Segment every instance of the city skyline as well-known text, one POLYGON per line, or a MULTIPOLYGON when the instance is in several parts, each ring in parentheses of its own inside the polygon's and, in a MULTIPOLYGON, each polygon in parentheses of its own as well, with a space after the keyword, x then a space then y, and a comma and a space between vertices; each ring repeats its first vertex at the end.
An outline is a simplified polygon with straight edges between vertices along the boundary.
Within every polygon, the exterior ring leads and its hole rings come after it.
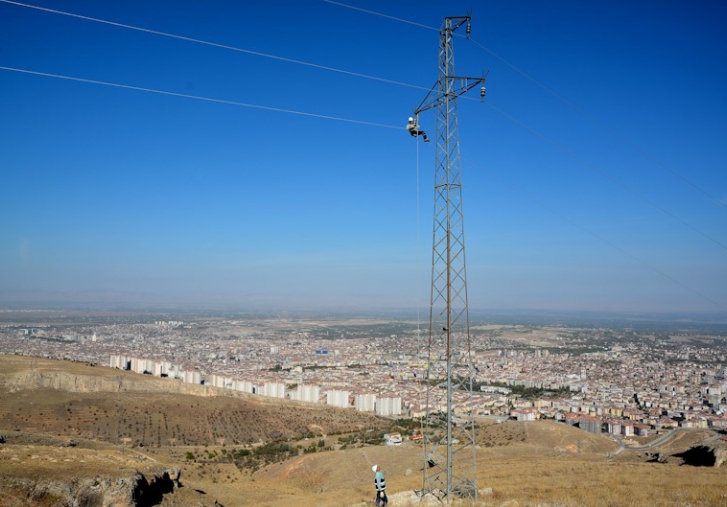
MULTIPOLYGON (((475 94, 459 103, 470 308, 499 309, 727 313, 727 179, 725 146, 727 102, 719 86, 727 68, 723 25, 727 12, 725 5, 569 3, 558 4, 487 2, 310 2, 220 3, 212 7, 192 3, 0 1, 0 134, 5 142, 0 158, 5 190, 0 209, 0 305, 16 301, 126 301, 273 308, 426 308, 429 294, 434 143, 416 145, 403 126, 436 79, 438 33, 443 17, 472 13, 472 38, 455 40, 456 70, 463 75, 488 74, 486 103, 475 94)), ((432 115, 421 117, 422 128, 434 132, 432 115)))

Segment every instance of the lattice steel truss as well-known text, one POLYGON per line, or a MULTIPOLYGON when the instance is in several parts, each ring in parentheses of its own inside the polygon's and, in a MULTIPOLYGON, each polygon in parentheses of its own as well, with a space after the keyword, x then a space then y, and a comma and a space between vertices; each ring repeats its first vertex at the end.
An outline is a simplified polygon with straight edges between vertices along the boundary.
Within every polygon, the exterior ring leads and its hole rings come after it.
MULTIPOLYGON (((484 82, 485 78, 456 77, 454 70, 453 36, 456 30, 465 24, 469 35, 470 17, 445 17, 440 33, 438 82, 414 113, 418 116, 422 111, 436 109, 436 154, 429 338, 428 349, 427 389, 422 496, 431 495, 448 504, 458 497, 477 499, 475 440, 475 427, 472 409, 472 384, 474 376, 470 343, 465 247, 464 221, 456 98, 484 82)), ((484 85, 480 92, 484 98, 484 85)))

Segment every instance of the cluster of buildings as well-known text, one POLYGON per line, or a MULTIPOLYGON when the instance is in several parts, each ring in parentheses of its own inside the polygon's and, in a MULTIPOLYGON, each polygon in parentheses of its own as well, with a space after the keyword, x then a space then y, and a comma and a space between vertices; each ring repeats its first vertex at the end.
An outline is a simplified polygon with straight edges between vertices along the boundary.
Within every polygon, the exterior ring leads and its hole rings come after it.
MULTIPOLYGON (((191 322, 179 321, 138 322, 69 326, 60 329, 52 326, 0 326, 0 352, 80 360, 196 384, 203 384, 269 397, 324 404, 397 417, 419 417, 425 415, 428 386, 423 380, 427 366, 418 331, 399 325, 395 332, 363 323, 343 327, 286 321, 216 320, 191 322)), ((454 392, 458 415, 506 417, 522 420, 550 418, 577 425, 588 431, 638 436, 677 427, 726 429, 727 422, 727 342, 702 336, 697 341, 684 338, 668 342, 631 334, 629 341, 609 330, 615 338, 611 344, 586 352, 576 350, 593 337, 603 340, 604 330, 572 329, 546 330, 557 346, 538 347, 492 333, 473 333, 473 372, 477 393, 454 392)), ((434 399, 440 411, 447 409, 443 391, 434 399)), ((540 331, 536 327, 528 336, 540 331)))
POLYGON ((570 396, 548 396, 521 398, 514 402, 510 415, 518 420, 532 420, 540 418, 552 418, 600 431, 627 436, 647 436, 653 432, 677 427, 727 429, 727 369, 716 362, 712 364, 689 361, 698 354, 705 354, 704 350, 688 347, 675 347, 659 360, 644 360, 653 356, 653 351, 631 345, 574 357, 544 354, 530 361, 517 360, 518 356, 527 357, 533 353, 517 353, 515 358, 497 362, 486 374, 492 382, 514 386, 557 391, 567 389, 570 396), (577 365, 581 370, 577 373, 571 373, 577 365))
POLYGON ((312 403, 324 403, 328 405, 343 408, 354 408, 359 411, 372 412, 380 416, 402 416, 402 398, 397 396, 380 396, 375 393, 355 393, 345 390, 322 388, 318 385, 307 384, 289 385, 283 382, 238 379, 214 373, 204 378, 199 370, 190 371, 181 369, 169 361, 126 356, 117 354, 111 354, 108 366, 138 373, 170 378, 192 384, 203 384, 222 389, 228 389, 263 396, 312 403))

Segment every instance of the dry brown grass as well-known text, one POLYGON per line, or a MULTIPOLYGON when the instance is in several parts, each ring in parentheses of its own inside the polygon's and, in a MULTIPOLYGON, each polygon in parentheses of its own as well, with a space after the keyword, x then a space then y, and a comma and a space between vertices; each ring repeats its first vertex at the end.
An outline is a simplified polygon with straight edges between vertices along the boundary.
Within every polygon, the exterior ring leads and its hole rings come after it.
MULTIPOLYGON (((529 443, 481 449, 478 455, 478 484, 480 488, 491 487, 495 494, 481 498, 485 505, 497 506, 508 501, 516 501, 520 507, 541 505, 568 507, 727 507, 727 491, 724 470, 681 466, 677 463, 665 464, 606 461, 603 456, 588 454, 573 454, 559 450, 535 449, 529 443)), ((358 504, 372 499, 370 464, 379 463, 385 471, 390 494, 421 488, 421 449, 413 444, 399 447, 371 447, 297 457, 283 464, 272 465, 233 485, 215 484, 214 492, 224 505, 244 505, 235 501, 241 495, 253 504, 274 507, 294 507, 301 505, 332 507, 358 504)))
MULTIPOLYGON (((14 356, 0 356, 0 431, 12 430, 143 446, 148 448, 175 445, 238 445, 300 438, 309 434, 316 435, 360 431, 368 428, 384 432, 391 424, 368 413, 317 405, 290 402, 257 396, 239 396, 204 396, 166 392, 158 388, 177 381, 133 374, 128 372, 64 361, 36 360, 14 356), (3 389, 3 378, 17 378, 18 374, 31 371, 36 377, 39 370, 47 377, 57 372, 70 373, 78 379, 86 379, 85 384, 94 385, 93 378, 130 378, 129 385, 140 386, 138 391, 110 392, 72 392, 46 388, 19 390, 15 387, 3 389), (155 389, 141 390, 152 385, 155 389)), ((85 387, 83 381, 79 380, 74 387, 85 387)))
POLYGON ((168 464, 148 457, 133 449, 111 446, 99 446, 95 449, 78 447, 60 447, 59 442, 46 439, 38 439, 34 444, 4 444, 0 449, 0 478, 27 478, 35 480, 45 479, 54 480, 69 480, 79 477, 91 477, 102 472, 107 477, 122 477, 135 470, 146 471, 169 468, 168 464))
MULTIPOLYGON (((235 398, 208 398, 178 394, 141 392, 111 393, 75 393, 49 390, 0 392, 0 434, 7 433, 10 443, 0 445, 0 479, 18 477, 59 479, 164 467, 181 466, 186 501, 177 496, 176 506, 195 505, 195 490, 204 491, 206 499, 214 498, 227 507, 250 505, 274 507, 336 507, 356 505, 373 500, 371 464, 378 463, 386 471, 390 494, 421 488, 422 448, 409 442, 401 446, 368 446, 297 456, 283 463, 272 464, 255 472, 228 463, 186 461, 185 452, 222 454, 250 440, 299 436, 313 428, 326 432, 365 425, 375 418, 359 419, 354 411, 334 411, 288 403, 251 403, 235 398), (57 445, 72 438, 78 441, 78 447, 64 448, 57 445), (128 432, 129 444, 120 444, 119 434, 128 432)), ((684 432, 663 447, 650 450, 669 456, 669 463, 649 463, 644 451, 625 451, 613 456, 617 444, 604 436, 594 435, 559 423, 542 421, 531 423, 482 424, 478 432, 478 487, 491 487, 494 493, 483 498, 484 505, 496 507, 515 500, 518 506, 601 507, 727 507, 727 482, 724 469, 686 466, 674 455, 707 438, 709 431, 684 432)), ((74 374, 104 374, 112 370, 74 365, 74 374)), ((7 367, 0 357, 0 374, 23 372, 17 361, 7 367)), ((42 367, 64 369, 68 364, 63 362, 42 367)), ((381 429, 389 423, 378 420, 381 429)))
POLYGON ((491 450, 490 468, 484 471, 483 483, 492 486, 498 497, 517 500, 522 505, 536 504, 540 502, 557 503, 567 507, 586 506, 590 507, 673 506, 710 507, 727 506, 725 471, 714 468, 700 468, 670 464, 607 461, 596 456, 582 455, 569 456, 544 453, 533 455, 531 449, 525 447, 520 449, 497 449, 491 450))

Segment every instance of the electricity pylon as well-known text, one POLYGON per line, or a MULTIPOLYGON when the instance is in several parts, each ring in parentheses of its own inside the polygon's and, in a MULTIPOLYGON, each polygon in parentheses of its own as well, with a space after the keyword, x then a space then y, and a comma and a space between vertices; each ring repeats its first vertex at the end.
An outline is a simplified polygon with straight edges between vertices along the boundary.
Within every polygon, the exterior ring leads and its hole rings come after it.
POLYGON ((481 83, 481 97, 485 95, 484 78, 460 77, 454 74, 453 36, 457 29, 466 24, 467 36, 470 31, 470 16, 445 18, 440 32, 438 81, 413 114, 418 115, 432 108, 436 110, 436 147, 432 266, 427 381, 427 403, 424 442, 423 488, 420 496, 431 495, 448 504, 458 497, 477 499, 475 427, 472 406, 472 390, 474 367, 470 342, 461 175, 456 99, 481 83))

